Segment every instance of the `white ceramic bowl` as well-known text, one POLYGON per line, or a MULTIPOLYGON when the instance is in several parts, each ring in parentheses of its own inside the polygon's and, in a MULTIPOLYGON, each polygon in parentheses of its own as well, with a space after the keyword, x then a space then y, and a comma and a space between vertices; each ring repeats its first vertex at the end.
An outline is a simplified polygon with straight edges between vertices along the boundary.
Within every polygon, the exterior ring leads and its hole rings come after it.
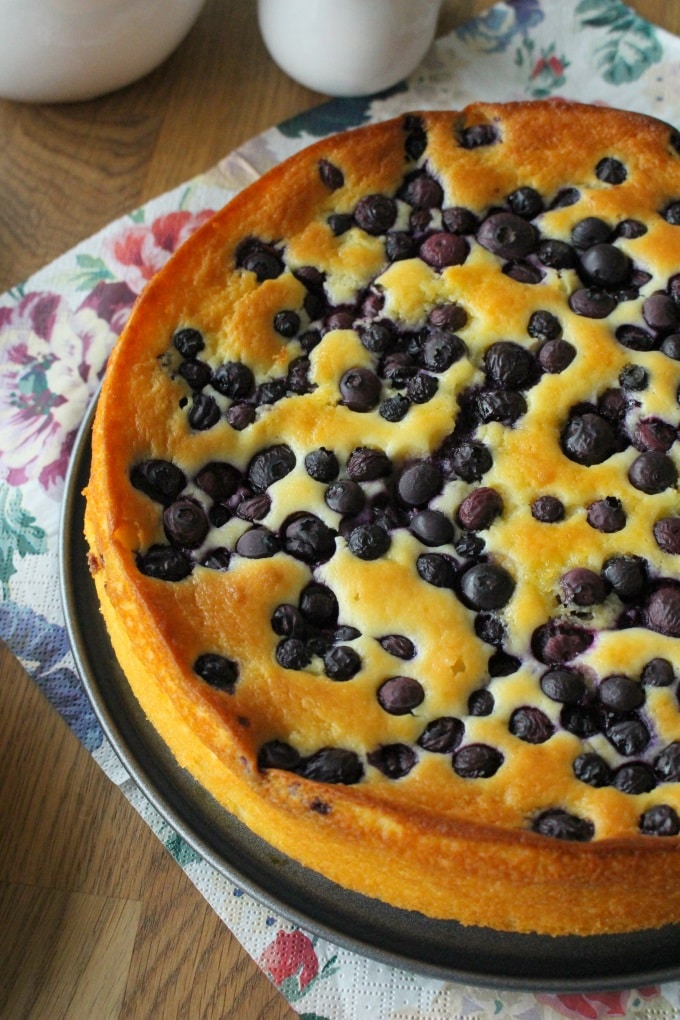
POLYGON ((291 77, 307 87, 334 96, 355 96, 379 92, 395 84, 415 70, 434 39, 441 0, 258 0, 258 18, 263 39, 272 58, 291 77))
POLYGON ((19 101, 52 102, 83 100, 117 89, 141 77, 162 62, 177 47, 195 21, 206 0, 0 0, 0 97, 19 101))

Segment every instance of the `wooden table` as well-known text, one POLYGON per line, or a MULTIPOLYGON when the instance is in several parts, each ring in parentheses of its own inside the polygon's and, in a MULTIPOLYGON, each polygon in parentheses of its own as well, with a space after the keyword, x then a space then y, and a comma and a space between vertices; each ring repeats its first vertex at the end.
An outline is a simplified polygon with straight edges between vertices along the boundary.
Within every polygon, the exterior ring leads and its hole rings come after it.
MULTIPOLYGON (((0 645, 0 1015, 9 1018, 104 1020, 111 1018, 282 1020, 295 1015, 117 789, 99 769, 4 646, 0 645)), ((0 293, 111 221, 211 166, 242 142, 289 116, 316 105, 325 98, 292 82, 270 61, 258 34, 254 0, 209 0, 196 25, 177 51, 158 69, 138 83, 98 100, 72 105, 24 105, 0 101, 0 293)), ((638 0, 629 5, 658 24, 680 34, 680 5, 663 0, 638 0)), ((488 0, 444 0, 439 31, 444 32, 488 6, 488 0)))

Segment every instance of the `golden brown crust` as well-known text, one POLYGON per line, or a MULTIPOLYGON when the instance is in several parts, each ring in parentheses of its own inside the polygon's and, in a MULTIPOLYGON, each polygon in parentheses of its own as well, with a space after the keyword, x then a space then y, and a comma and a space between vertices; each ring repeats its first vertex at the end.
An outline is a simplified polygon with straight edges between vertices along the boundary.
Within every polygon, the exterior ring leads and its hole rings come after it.
MULTIPOLYGON (((680 194, 680 161, 667 126, 638 115, 561 103, 478 104, 461 112, 416 114, 323 140, 266 174, 199 230, 149 284, 111 357, 94 424, 92 473, 87 492, 86 531, 98 594, 118 658, 143 708, 180 762, 224 805, 270 843, 342 885, 424 914, 509 930, 587 933, 628 930, 680 920, 680 838, 639 835, 640 815, 657 804, 680 812, 679 782, 660 782, 641 794, 575 780, 572 762, 584 750, 596 752, 614 768, 644 758, 649 769, 662 749, 680 740, 677 686, 646 688, 644 718, 653 733, 644 754, 621 755, 601 731, 585 742, 560 724, 562 707, 541 691, 535 636, 548 619, 583 624, 583 612, 559 602, 560 578, 571 567, 600 572, 607 557, 629 551, 644 556, 654 577, 678 578, 676 562, 654 540, 654 521, 677 512, 677 485, 649 496, 629 484, 627 472, 639 451, 631 444, 589 467, 564 456, 559 440, 569 409, 599 399, 631 361, 644 366, 655 382, 639 398, 643 414, 677 424, 678 362, 658 350, 634 351, 614 339, 616 328, 639 318, 643 297, 668 288, 680 260, 680 229, 661 215, 680 194), (346 683, 329 680, 317 655, 306 670, 279 667, 271 615, 281 603, 294 604, 313 574, 309 563, 285 552, 258 560, 233 554, 233 542, 251 525, 236 515, 219 529, 218 540, 232 552, 227 571, 195 565, 183 580, 171 583, 141 573, 137 557, 164 538, 161 506, 129 481, 132 467, 156 457, 179 464, 190 481, 207 462, 224 460, 244 472, 258 450, 285 442, 297 457, 294 469, 271 487, 271 507, 261 522, 275 534, 295 511, 311 508, 334 529, 340 522, 303 466, 306 451, 326 446, 344 466, 353 450, 367 445, 385 450, 395 468, 433 455, 452 434, 460 411, 455 396, 483 381, 483 355, 494 340, 512 340, 536 354, 539 343, 526 332, 530 316, 540 310, 554 314, 579 355, 568 372, 548 373, 524 393, 528 409, 512 428, 494 419, 477 425, 476 437, 494 449, 493 463, 480 483, 447 477, 436 505, 454 519, 463 497, 480 484, 500 493, 504 511, 483 533, 487 557, 510 570, 516 589, 498 614, 506 631, 505 651, 522 661, 513 674, 488 678, 489 645, 475 633, 475 613, 449 588, 424 583, 415 567, 419 554, 430 552, 404 525, 392 531, 389 554, 367 561, 352 554, 343 535, 313 575, 337 594, 341 623, 361 631, 350 643, 361 654, 362 669, 346 683), (199 357, 213 368, 230 359, 249 364, 258 382, 280 378, 305 348, 275 331, 272 318, 283 308, 304 312, 307 289, 294 271, 312 264, 325 274, 327 304, 345 308, 360 292, 386 295, 381 314, 413 334, 424 329, 432 308, 454 303, 468 316, 458 331, 469 354, 440 374, 437 392, 397 423, 341 404, 337 381, 348 368, 376 365, 355 329, 332 329, 309 354, 312 391, 258 406, 254 422, 239 432, 224 419, 202 431, 187 424, 191 398, 171 337, 180 326, 200 329, 206 346, 199 357), (546 205, 536 220, 542 236, 569 241, 573 226, 587 216, 645 224, 644 236, 616 238, 616 245, 649 279, 601 320, 571 310, 568 297, 580 284, 575 269, 545 269, 540 284, 521 283, 502 260, 469 236, 463 261, 438 270, 417 257, 387 263, 384 236, 353 228, 336 235, 327 222, 331 212, 350 216, 367 194, 397 195, 405 175, 422 166, 445 188, 444 207, 465 206, 481 220, 518 188, 531 186, 546 205), (277 768, 258 768, 258 755, 268 741, 283 741, 304 758, 330 746, 353 752, 363 767, 360 783, 323 783, 277 768), (428 752, 417 744, 427 722, 444 716, 464 720, 464 744, 488 744, 502 755, 502 766, 487 779, 458 776, 449 754, 428 752), (384 678, 403 673, 420 678, 426 694, 421 708, 401 715, 384 711, 375 694, 384 678), (556 808, 594 824, 594 839, 585 843, 552 840, 530 830, 540 813, 556 808), (248 237, 285 251, 285 270, 264 282, 237 263, 248 237), (192 667, 203 652, 219 653, 238 663, 239 679, 229 692, 208 687, 192 667), (587 506, 604 496, 620 499, 628 514, 624 531, 604 533, 587 523, 587 506), (366 756, 387 744, 415 749, 417 765, 398 779, 388 778, 366 756), (526 704, 539 709, 555 730, 537 744, 510 732, 511 713, 526 704), (566 507, 565 520, 548 526, 531 516, 531 502, 548 491, 566 507), (407 633, 418 653, 407 663, 384 651, 377 638, 407 633), (604 156, 622 161, 627 179, 612 186, 599 180, 594 169, 604 156), (469 695, 485 683, 496 699, 490 716, 469 714, 469 695), (491 125, 496 144, 462 145, 467 128, 491 125), (405 158, 405 140, 417 122, 428 148, 405 158), (330 188, 319 172, 320 160, 342 169, 343 186, 330 188), (547 207, 569 185, 580 189, 577 204, 547 207)), ((576 661, 595 689, 602 677, 624 673, 636 679, 651 657, 665 657, 679 669, 678 638, 640 625, 616 629, 611 598, 589 610, 598 638, 576 661)), ((403 201, 397 226, 409 222, 403 201)))

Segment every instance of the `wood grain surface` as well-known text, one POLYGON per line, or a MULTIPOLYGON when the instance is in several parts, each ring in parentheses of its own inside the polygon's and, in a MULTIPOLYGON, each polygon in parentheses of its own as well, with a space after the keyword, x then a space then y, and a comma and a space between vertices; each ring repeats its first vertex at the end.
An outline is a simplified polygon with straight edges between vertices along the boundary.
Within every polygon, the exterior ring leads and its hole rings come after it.
MULTIPOLYGON (((110 782, 0 642, 0 1016, 5 1020, 113 1020, 138 1018, 204 1020, 290 1020, 294 1013, 212 910, 117 788, 110 782)), ((270 60, 258 34, 255 0, 208 0, 197 24, 173 55, 143 80, 101 99, 75 104, 37 105, 0 102, 0 293, 111 221, 209 167, 248 138, 326 98, 291 81, 270 60)), ((630 5, 654 22, 680 34, 680 3, 663 0, 634 0, 630 5)), ((444 0, 439 31, 444 32, 490 5, 484 0, 444 0)))

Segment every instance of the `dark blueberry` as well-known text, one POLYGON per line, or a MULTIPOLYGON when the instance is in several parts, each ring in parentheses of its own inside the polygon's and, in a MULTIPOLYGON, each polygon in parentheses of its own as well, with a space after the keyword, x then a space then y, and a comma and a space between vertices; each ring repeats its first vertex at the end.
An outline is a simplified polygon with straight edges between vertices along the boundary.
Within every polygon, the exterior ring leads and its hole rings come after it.
POLYGON ((478 533, 464 532, 454 541, 455 548, 459 555, 466 559, 473 559, 480 556, 485 546, 485 541, 478 533))
POLYGON ((651 329, 667 333, 673 333, 680 324, 680 313, 675 301, 669 295, 662 293, 656 293, 645 299, 642 308, 643 318, 651 329))
POLYGON ((453 758, 453 768, 457 775, 465 779, 489 778, 497 772, 504 760, 502 753, 495 748, 483 743, 476 743, 466 745, 455 752, 453 758))
POLYGON ((395 388, 399 388, 405 386, 409 379, 417 373, 418 369, 418 365, 410 353, 405 351, 400 351, 388 354, 385 358, 381 367, 381 375, 395 388))
POLYGON ((540 685, 543 693, 552 700, 565 704, 570 704, 578 702, 587 689, 583 677, 578 671, 569 669, 556 667, 547 671, 541 678, 540 685))
POLYGON ((286 669, 301 670, 305 669, 311 663, 311 657, 305 642, 299 637, 286 637, 276 646, 276 659, 279 665, 286 669))
POLYGON ((236 265, 241 268, 254 273, 258 282, 262 284, 265 280, 277 278, 283 271, 283 264, 280 254, 274 247, 256 239, 249 238, 240 245, 236 252, 236 265))
POLYGON ((304 619, 315 626, 324 627, 335 625, 339 610, 336 596, 330 588, 318 582, 311 582, 300 592, 299 603, 299 609, 304 619))
POLYGON ((509 721, 509 731, 515 736, 528 743, 535 744, 545 743, 554 733, 554 726, 546 714, 536 706, 523 706, 513 711, 509 721))
POLYGON ((240 362, 228 362, 219 366, 214 372, 212 382, 213 388, 223 395, 235 400, 239 400, 249 396, 253 391, 255 384, 254 374, 248 366, 240 362))
POLYGON ((406 158, 414 161, 419 159, 423 154, 427 145, 427 137, 424 124, 421 118, 414 114, 407 114, 404 118, 404 129, 407 133, 404 145, 406 158))
POLYGON ((187 577, 192 571, 192 562, 187 553, 180 549, 171 546, 157 545, 152 545, 146 552, 137 556, 137 567, 142 574, 155 579, 176 582, 180 581, 187 577))
POLYGON ((563 208, 571 206, 577 203, 580 199, 580 193, 578 189, 574 187, 567 187, 558 192, 550 205, 551 209, 563 208))
POLYGON ((501 646, 506 637, 506 630, 502 621, 494 613, 478 613, 475 619, 474 626, 475 632, 481 640, 493 646, 501 646))
POLYGON ((441 207, 444 195, 442 187, 435 179, 425 172, 418 172, 408 181, 400 197, 409 204, 417 208, 437 208, 441 207))
POLYGON ((650 660, 644 667, 641 673, 641 682, 646 685, 663 687, 672 685, 675 679, 675 676, 672 664, 665 658, 657 657, 650 660))
POLYGON ((680 360, 680 333, 673 333, 664 339, 661 345, 661 351, 668 357, 674 360, 680 360))
POLYGON ((358 483, 350 479, 342 479, 332 483, 325 491, 325 501, 329 508, 343 515, 355 516, 363 509, 366 499, 364 491, 358 483))
POLYGON ((417 762, 417 756, 413 748, 402 743, 396 743, 387 745, 381 745, 377 750, 367 753, 367 759, 370 764, 390 779, 398 779, 408 774, 413 768, 417 762))
POLYGON ((613 157, 605 157, 598 162, 595 170, 597 178, 606 183, 617 185, 623 183, 627 177, 627 171, 625 165, 619 160, 613 157))
POLYGON ((503 502, 502 498, 496 489, 489 487, 481 487, 470 491, 458 508, 457 515, 458 523, 465 529, 475 531, 488 529, 497 516, 503 513, 503 502))
POLYGON ((544 279, 544 274, 542 270, 532 262, 525 260, 514 260, 506 263, 502 269, 503 274, 522 284, 533 285, 539 284, 544 279))
POLYGON ((391 546, 391 538, 387 531, 378 524, 364 524, 358 526, 351 531, 348 540, 348 546, 353 555, 362 560, 375 560, 385 555, 391 546))
POLYGON ((361 636, 361 632, 357 628, 347 625, 340 625, 333 631, 333 641, 336 643, 352 641, 361 636))
POLYGON ((647 233, 648 228, 645 224, 638 220, 628 218, 620 222, 616 229, 616 236, 628 239, 632 239, 640 237, 647 233))
POLYGON ((422 461, 411 465, 402 472, 398 481, 397 488, 400 499, 409 506, 421 506, 431 500, 440 491, 442 483, 441 471, 436 465, 426 461, 422 461))
POLYGON ((229 567, 231 559, 231 553, 226 547, 218 547, 208 551, 201 561, 201 565, 209 569, 222 571, 226 571, 229 567))
POLYGON ((378 376, 368 368, 362 367, 355 367, 346 371, 341 378, 339 386, 342 401, 350 410, 362 413, 370 411, 380 403, 381 382, 378 376))
POLYGON ((641 834, 657 836, 677 836, 680 832, 680 818, 674 808, 666 804, 651 806, 640 816, 639 825, 641 834))
POLYGON ((279 540, 271 531, 262 527, 254 527, 244 532, 238 539, 235 545, 235 550, 238 555, 251 559, 267 558, 276 554, 280 548, 279 540))
POLYGON ((327 222, 334 236, 340 236, 348 231, 353 225, 354 220, 351 214, 343 213, 331 213, 328 217, 327 222))
POLYGON ((291 361, 288 367, 285 380, 285 386, 289 394, 302 395, 313 391, 317 386, 311 383, 309 378, 310 366, 310 360, 305 356, 299 356, 291 361))
POLYGON ((482 124, 473 125, 463 129, 460 134, 460 146, 466 149, 472 149, 493 144, 499 141, 499 136, 496 127, 492 124, 482 124))
POLYGON ((534 359, 532 353, 513 341, 499 341, 492 344, 487 350, 484 357, 484 361, 487 378, 497 385, 511 389, 523 387, 531 378, 534 370, 534 359))
POLYGON ((628 472, 628 479, 635 488, 647 494, 656 494, 675 486, 678 480, 678 474, 673 460, 661 451, 644 451, 633 461, 628 472))
POLYGON ((316 328, 307 330, 299 336, 299 342, 303 351, 308 355, 321 342, 322 334, 320 330, 316 328))
POLYGON ((295 454, 286 444, 278 444, 259 451, 250 461, 246 471, 247 477, 253 489, 257 492, 264 492, 268 487, 284 477, 293 470, 296 462, 295 454))
POLYGON ((645 560, 638 556, 622 554, 611 557, 604 563, 602 573, 605 580, 622 601, 628 601, 636 599, 642 594, 647 582, 647 569, 645 560))
POLYGON ((569 570, 561 577, 559 582, 564 601, 581 607, 594 605, 602 603, 606 596, 606 586, 601 576, 590 569, 577 567, 569 570))
POLYGON ((521 665, 521 660, 502 650, 497 650, 490 658, 488 664, 488 670, 491 677, 507 676, 516 673, 521 665))
POLYGON ((194 549, 199 547, 207 536, 210 526, 207 516, 202 506, 193 499, 186 497, 177 500, 165 509, 163 515, 163 522, 165 533, 170 542, 181 547, 194 549))
POLYGON ((532 830, 542 835, 553 838, 581 842, 588 842, 594 837, 594 824, 589 820, 569 813, 562 809, 554 808, 543 812, 532 822, 532 830))
POLYGON ((478 220, 474 213, 470 210, 464 207, 457 206, 444 209, 442 213, 442 223, 446 229, 455 234, 465 235, 474 234, 478 227, 478 220))
POLYGON ((653 534, 658 546, 665 552, 672 554, 680 554, 680 517, 665 517, 656 521, 653 527, 653 534))
POLYGON ((379 639, 379 642, 385 651, 398 658, 405 660, 409 660, 415 656, 416 650, 412 641, 403 635, 397 634, 391 634, 379 639))
POLYGON ((263 770, 271 768, 278 768, 287 771, 295 771, 300 762, 300 756, 298 752, 285 742, 278 740, 272 740, 261 746, 258 756, 258 769, 263 770))
POLYGON ((616 436, 610 424, 600 415, 590 412, 572 415, 563 431, 561 439, 562 449, 569 459, 581 465, 588 466, 601 463, 609 458, 616 451, 616 436))
POLYGON ((241 519, 250 522, 263 520, 268 514, 271 507, 271 499, 268 494, 264 493, 241 499, 236 508, 236 516, 241 519))
POLYGON ((381 319, 361 326, 359 330, 359 336, 362 343, 365 348, 372 353, 378 354, 382 354, 394 343, 396 335, 394 326, 390 320, 386 319, 381 319))
POLYGON ((507 604, 514 592, 515 582, 507 570, 498 564, 486 563, 481 563, 468 568, 463 575, 460 582, 462 595, 467 604, 477 610, 491 610, 501 608, 507 604))
POLYGON ((385 251, 388 261, 393 262, 399 261, 415 257, 417 250, 417 245, 412 235, 404 231, 391 231, 386 235, 385 244, 385 251))
POLYGON ((418 745, 424 749, 436 753, 451 753, 458 747, 464 735, 465 727, 460 719, 453 717, 439 717, 429 723, 417 741, 418 745))
POLYGON ((423 702, 425 695, 424 689, 418 680, 405 676, 395 676, 383 681, 377 692, 377 699, 381 707, 391 715, 402 715, 410 713, 423 702))
POLYGON ((301 324, 300 316, 294 310, 283 310, 276 313, 273 320, 273 326, 276 332, 287 339, 294 337, 299 331, 301 324))
POLYGON ((592 644, 593 636, 587 629, 556 621, 551 622, 535 630, 532 639, 532 645, 535 654, 539 661, 549 664, 560 664, 571 661, 586 650, 592 644))
POLYGON ((605 708, 618 712, 628 712, 640 707, 645 702, 645 692, 641 685, 624 675, 611 675, 601 681, 597 689, 597 694, 600 702, 605 708))
POLYGON ((192 428, 198 431, 205 431, 213 427, 219 421, 221 414, 219 406, 214 398, 207 394, 200 392, 193 395, 192 405, 189 411, 188 418, 190 424, 192 428))
POLYGON ((662 213, 663 218, 671 225, 680 225, 680 201, 674 201, 665 207, 662 213))
POLYGON ((179 495, 186 485, 186 477, 183 471, 172 462, 161 459, 151 459, 135 465, 130 472, 130 481, 133 486, 153 500, 166 506, 172 503, 179 495))
POLYGON ((199 330, 189 327, 185 327, 177 330, 173 335, 172 340, 173 344, 184 359, 194 359, 205 347, 203 336, 199 330))
POLYGON ((465 343, 455 333, 451 333, 442 328, 432 328, 429 333, 422 350, 422 362, 425 368, 438 373, 444 372, 453 364, 461 359, 466 351, 465 343))
POLYGON ((562 327, 558 318, 553 314, 546 310, 539 310, 531 314, 527 329, 528 334, 534 339, 542 341, 556 340, 562 336, 562 327))
POLYGON ((509 426, 514 425, 521 416, 526 413, 527 407, 526 401, 522 394, 514 390, 499 389, 483 391, 476 396, 475 403, 475 411, 479 421, 485 423, 496 421, 509 426))
POLYGON ((585 752, 575 759, 573 765, 573 772, 577 779, 595 788, 601 788, 610 785, 612 780, 612 770, 603 758, 595 752, 585 752))
POLYGON ((220 654, 214 653, 205 653, 198 656, 193 666, 194 672, 212 687, 232 693, 239 677, 239 668, 237 663, 220 654))
POLYGON ((649 596, 645 608, 646 625, 652 630, 673 637, 680 637, 680 586, 669 581, 661 583, 649 596))
POLYGON ((350 478, 357 482, 368 482, 387 477, 392 472, 392 463, 387 454, 381 449, 361 446, 354 449, 347 461, 347 472, 350 478))
POLYGON ((283 548, 289 555, 308 563, 324 562, 330 558, 335 551, 335 533, 320 519, 313 514, 306 512, 300 512, 287 519, 281 530, 283 548))
POLYGON ((629 794, 638 794, 650 792, 657 784, 652 770, 644 764, 639 762, 634 762, 620 766, 615 770, 612 780, 612 785, 622 792, 629 794))
POLYGON ((539 261, 548 268, 552 268, 558 270, 572 268, 575 266, 577 261, 576 254, 573 247, 565 242, 557 240, 545 240, 540 242, 536 250, 536 255, 539 261))
POLYGON ((327 160, 322 158, 318 164, 319 175, 323 184, 332 191, 336 190, 342 187, 344 183, 344 176, 342 171, 338 167, 327 160))
POLYGON ((404 394, 397 394, 382 401, 379 406, 379 413, 382 418, 390 422, 397 422, 403 420, 411 405, 410 401, 404 394))
POLYGON ((307 779, 319 782, 335 784, 352 785, 360 782, 364 774, 364 768, 357 754, 350 750, 326 746, 303 760, 296 769, 297 773, 307 779))
POLYGON ((649 376, 648 372, 643 366, 634 364, 624 366, 619 376, 619 384, 621 388, 627 391, 641 391, 647 388, 649 381, 649 376))
POLYGON ((456 579, 456 568, 455 563, 450 557, 435 553, 420 554, 416 562, 416 568, 420 578, 436 587, 447 588, 453 587, 456 579))
POLYGON ((409 400, 415 404, 423 404, 432 399, 438 390, 439 384, 436 377, 424 372, 419 372, 408 380, 406 386, 406 394, 409 400))
POLYGON ((256 411, 254 406, 249 404, 234 404, 226 410, 225 417, 230 426, 236 431, 241 431, 254 422, 256 415, 256 411))
POLYGON ((418 253, 421 259, 432 268, 439 270, 464 263, 468 253, 468 245, 461 236, 447 231, 439 231, 426 238, 419 248, 418 253))
POLYGON ((359 672, 362 664, 360 655, 355 649, 347 645, 337 644, 328 650, 324 656, 324 667, 326 675, 332 680, 342 682, 349 680, 359 672))
POLYGON ((616 329, 615 335, 618 342, 628 349, 644 352, 652 350, 656 347, 657 343, 655 338, 651 333, 639 326, 627 324, 621 326, 616 329))
POLYGON ((613 312, 617 304, 617 299, 612 295, 602 290, 591 288, 579 288, 571 294, 569 300, 569 305, 574 313, 583 317, 598 319, 605 318, 613 312))
POLYGON ((494 696, 487 688, 481 688, 472 692, 468 699, 468 713, 472 716, 481 717, 490 715, 493 711, 495 704, 494 696))
POLYGON ((654 762, 656 773, 660 780, 666 782, 676 782, 680 780, 680 742, 676 741, 667 746, 657 757, 654 762))
POLYGON ((226 503, 215 503, 208 509, 208 515, 211 525, 216 528, 221 528, 233 516, 231 508, 226 503))
POLYGON ((620 500, 616 497, 606 497, 591 503, 587 509, 587 523, 596 530, 605 533, 612 533, 620 531, 625 527, 627 518, 626 513, 620 500))
POLYGON ((555 523, 564 519, 565 515, 565 507, 561 500, 551 495, 543 495, 534 500, 531 506, 531 512, 533 517, 538 521, 542 523, 555 523))
POLYGON ((599 715, 594 708, 577 705, 566 704, 560 714, 560 723, 565 730, 581 739, 588 739, 600 732, 599 715))
POLYGON ((605 734, 610 742, 620 754, 626 757, 638 755, 648 746, 650 739, 650 734, 644 723, 639 718, 631 718, 614 722, 605 728, 605 734))
POLYGON ((214 500, 224 500, 235 494, 240 482, 240 471, 227 462, 209 462, 199 471, 194 480, 197 486, 214 500))
POLYGON ((450 543, 454 537, 454 527, 449 517, 441 511, 431 510, 423 510, 412 517, 409 523, 409 529, 424 545, 435 547, 450 543))
POLYGON ((572 235, 571 239, 574 246, 582 250, 589 249, 597 245, 607 243, 611 238, 612 234, 612 230, 608 224, 600 218, 594 217, 587 217, 576 224, 572 230, 572 235))
POLYGON ((268 380, 262 383, 256 388, 255 395, 255 400, 258 405, 271 405, 282 399, 286 396, 287 384, 286 379, 280 377, 268 380))
POLYGON ((397 206, 393 199, 383 194, 371 194, 359 200, 354 211, 354 216, 356 224, 367 233, 375 236, 386 233, 394 223, 397 215, 397 206))
POLYGON ((210 383, 212 376, 212 371, 209 365, 198 359, 189 359, 181 363, 179 367, 179 374, 188 384, 193 390, 197 391, 201 390, 210 383))
POLYGON ((668 452, 678 436, 676 426, 657 418, 647 418, 638 420, 633 437, 633 446, 642 452, 649 450, 656 450, 662 452, 668 452))
POLYGON ((486 249, 505 260, 523 259, 536 248, 537 238, 537 233, 534 227, 521 217, 507 212, 493 213, 483 221, 477 233, 477 240, 486 249))
POLYGON ((337 476, 339 472, 339 466, 337 457, 333 451, 330 451, 324 447, 322 447, 309 452, 304 459, 305 468, 310 477, 319 482, 329 482, 334 480, 337 476))
POLYGON ((271 625, 274 632, 280 636, 304 638, 306 631, 305 623, 301 611, 295 606, 288 603, 283 603, 278 605, 272 614, 271 619, 271 625))
POLYGON ((526 219, 532 219, 539 215, 543 210, 543 200, 539 192, 531 186, 523 186, 512 192, 507 198, 507 202, 511 212, 526 219))

